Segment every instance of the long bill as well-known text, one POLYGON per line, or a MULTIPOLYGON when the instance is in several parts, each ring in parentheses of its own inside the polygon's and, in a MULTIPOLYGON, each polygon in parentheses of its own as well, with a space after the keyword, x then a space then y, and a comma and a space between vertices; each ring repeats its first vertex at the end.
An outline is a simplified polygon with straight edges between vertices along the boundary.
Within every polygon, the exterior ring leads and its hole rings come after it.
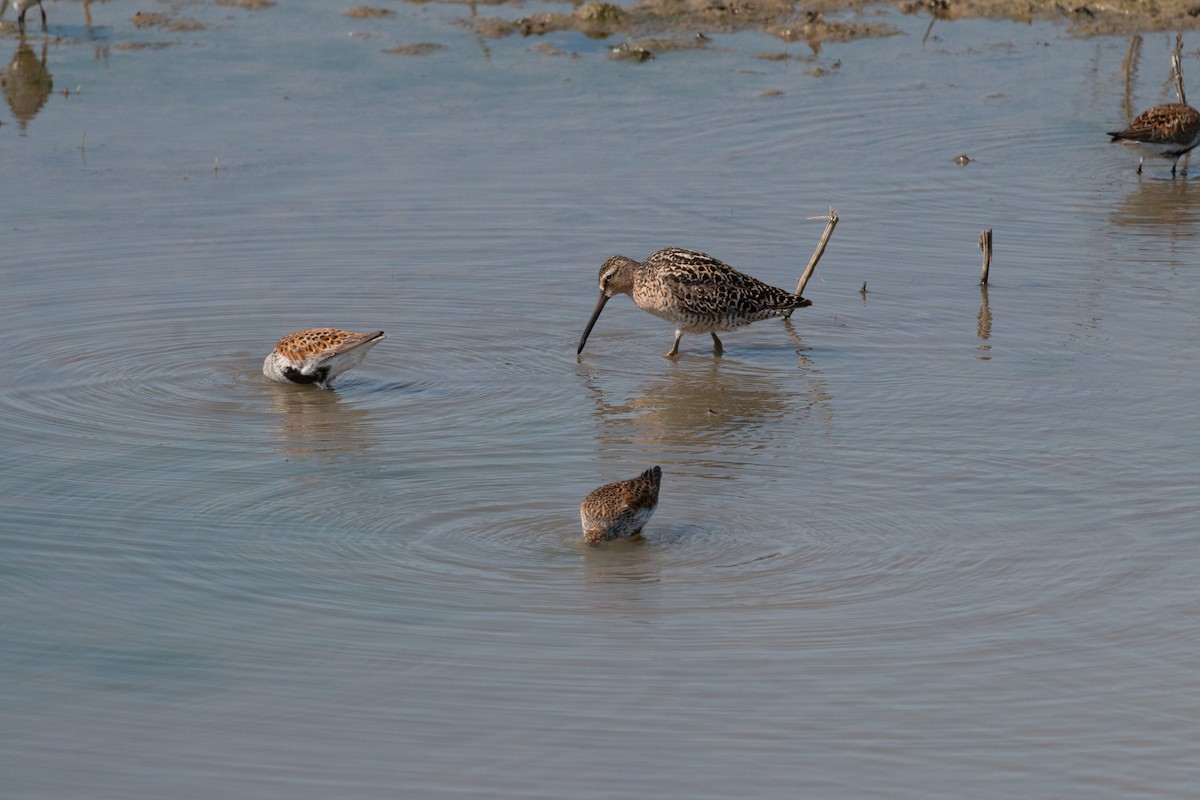
POLYGON ((609 297, 604 291, 601 291, 599 298, 580 340, 577 351, 577 355, 582 353, 587 339, 609 297))

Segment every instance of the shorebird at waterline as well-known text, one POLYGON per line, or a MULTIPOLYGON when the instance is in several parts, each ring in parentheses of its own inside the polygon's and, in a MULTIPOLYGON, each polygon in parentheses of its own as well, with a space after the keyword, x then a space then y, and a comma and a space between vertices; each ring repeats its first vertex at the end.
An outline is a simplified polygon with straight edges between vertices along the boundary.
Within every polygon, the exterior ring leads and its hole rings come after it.
POLYGON ((29 7, 37 5, 41 13, 42 27, 43 32, 47 32, 47 20, 46 13, 42 4, 42 0, 4 0, 0 5, 0 13, 1 15, 10 2, 18 16, 17 16, 19 31, 23 36, 25 30, 25 16, 29 7))
POLYGON ((607 301, 617 294, 628 294, 638 307, 675 325, 676 329, 673 345, 666 357, 676 357, 683 333, 709 333, 713 338, 715 355, 721 355, 724 349, 716 331, 729 331, 767 318, 778 317, 789 318, 793 310, 811 305, 811 301, 753 278, 704 253, 677 248, 664 248, 653 253, 642 263, 623 256, 612 256, 601 266, 598 278, 600 296, 579 343, 577 354, 582 353, 587 339, 607 301))
POLYGON ((327 387, 334 377, 358 365, 374 345, 386 338, 383 331, 357 332, 328 328, 313 328, 290 333, 281 338, 263 363, 263 375, 278 382, 316 385, 327 387))
POLYGON ((580 506, 581 520, 585 542, 596 543, 639 535, 657 507, 662 471, 659 465, 646 470, 637 477, 607 484, 589 493, 580 506))
POLYGON ((1200 144, 1200 111, 1182 102, 1155 106, 1139 114, 1124 130, 1107 132, 1113 142, 1119 142, 1139 152, 1140 157, 1137 173, 1141 174, 1144 161, 1146 157, 1160 157, 1172 160, 1171 176, 1175 176, 1178 159, 1200 144))

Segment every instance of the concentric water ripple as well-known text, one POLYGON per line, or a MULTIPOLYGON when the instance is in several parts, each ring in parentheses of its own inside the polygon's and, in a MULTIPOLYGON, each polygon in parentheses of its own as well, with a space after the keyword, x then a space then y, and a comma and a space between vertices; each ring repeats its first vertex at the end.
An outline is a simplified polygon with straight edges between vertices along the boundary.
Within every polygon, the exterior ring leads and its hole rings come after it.
MULTIPOLYGON (((1078 41, 1044 25, 940 22, 924 44, 925 18, 887 12, 908 36, 824 46, 819 78, 801 64, 752 58, 782 44, 741 33, 707 52, 670 53, 645 65, 606 61, 597 43, 581 59, 549 58, 522 40, 478 41, 450 23, 454 8, 396 7, 398 19, 355 21, 313 0, 257 11, 206 6, 202 18, 231 21, 185 39, 204 46, 103 54, 65 43, 47 52, 57 91, 25 132, 0 126, 12 198, 3 208, 6 379, 0 387, 0 576, 5 790, 22 797, 610 797, 850 796, 893 797, 1128 796, 1188 797, 1194 788, 1194 646, 1195 502, 1196 198, 1187 181, 1143 175, 1101 133, 1120 112, 1122 41, 1078 41), (775 285, 793 286, 833 205, 843 215, 800 313, 730 333, 721 359, 702 337, 685 337, 679 359, 663 359, 671 327, 616 298, 576 359, 602 259, 674 245, 703 249, 775 285), (318 324, 387 331, 388 339, 331 391, 267 383, 258 370, 281 333, 318 324), (665 470, 660 506, 641 539, 591 548, 582 542, 577 506, 590 489, 655 464, 665 470), (429 60, 380 53, 402 31, 452 45, 429 60), (991 289, 979 289, 979 230, 997 234, 991 289)), ((1171 42, 1145 40, 1140 97, 1158 92, 1171 42)), ((96 5, 103 43, 150 38, 96 5)))

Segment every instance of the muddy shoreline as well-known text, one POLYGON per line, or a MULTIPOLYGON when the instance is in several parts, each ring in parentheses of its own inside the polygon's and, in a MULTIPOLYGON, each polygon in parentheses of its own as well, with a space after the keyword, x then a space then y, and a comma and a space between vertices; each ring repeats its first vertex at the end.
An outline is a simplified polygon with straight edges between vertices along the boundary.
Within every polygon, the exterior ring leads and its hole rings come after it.
MULTIPOLYGON (((532 13, 515 18, 479 14, 479 5, 526 7, 520 0, 487 0, 482 4, 468 1, 473 13, 463 24, 483 37, 536 36, 563 30, 577 31, 594 38, 624 37, 631 40, 613 49, 613 57, 646 60, 656 52, 709 47, 708 35, 756 29, 787 42, 804 41, 816 49, 825 43, 899 34, 900 30, 880 20, 889 9, 928 17, 934 25, 938 20, 991 19, 1031 24, 1034 20, 1060 23, 1075 36, 1126 35, 1140 32, 1189 30, 1200 27, 1200 0, 1181 0, 1152 3, 1125 1, 1065 3, 1042 0, 1015 3, 1010 0, 905 0, 901 2, 860 2, 856 0, 809 0, 803 4, 789 0, 638 0, 624 5, 597 0, 564 4, 563 10, 532 13)), ((443 0, 458 4, 464 0, 443 0)))

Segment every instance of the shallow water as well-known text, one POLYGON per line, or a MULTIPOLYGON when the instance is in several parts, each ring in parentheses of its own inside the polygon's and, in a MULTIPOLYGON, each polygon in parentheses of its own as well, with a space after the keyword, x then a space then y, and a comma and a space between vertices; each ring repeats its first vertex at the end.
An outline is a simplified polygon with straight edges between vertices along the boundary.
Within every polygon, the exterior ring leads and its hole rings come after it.
POLYGON ((1195 420, 1200 188, 1155 164, 1139 179, 1135 161, 1102 134, 1165 96, 1170 37, 1146 36, 1131 99, 1124 98, 1124 39, 1074 40, 1057 28, 982 22, 941 23, 923 46, 926 18, 886 16, 907 35, 822 47, 823 78, 755 54, 808 49, 747 32, 641 64, 607 61, 604 43, 565 33, 543 40, 580 58, 537 53, 538 39, 480 40, 453 23, 468 7, 397 5, 395 19, 353 21, 314 1, 257 11, 189 4, 184 13, 216 27, 188 34, 134 28, 121 4, 94 4, 89 29, 77 4, 49 3, 51 93, 22 126, 9 106, 0 117, 6 200, 0 208, 7 379, 0 388, 0 720, 0 768, 8 797, 852 797, 856 798, 1191 797, 1200 778, 1195 584, 1200 433, 1195 420), (605 257, 676 245, 705 250, 777 286, 793 286, 833 205, 842 219, 791 327, 767 321, 728 335, 718 360, 705 336, 684 336, 681 358, 667 361, 671 329, 619 297, 607 306, 581 358, 574 353, 605 257), (282 332, 315 325, 387 330, 388 338, 330 392, 264 383, 260 360, 282 332), (641 542, 582 547, 576 506, 590 489, 654 464, 665 469, 661 505, 641 542), (991 289, 980 291, 977 235, 995 229, 991 289), (423 58, 382 52, 423 40, 448 46, 423 58))

